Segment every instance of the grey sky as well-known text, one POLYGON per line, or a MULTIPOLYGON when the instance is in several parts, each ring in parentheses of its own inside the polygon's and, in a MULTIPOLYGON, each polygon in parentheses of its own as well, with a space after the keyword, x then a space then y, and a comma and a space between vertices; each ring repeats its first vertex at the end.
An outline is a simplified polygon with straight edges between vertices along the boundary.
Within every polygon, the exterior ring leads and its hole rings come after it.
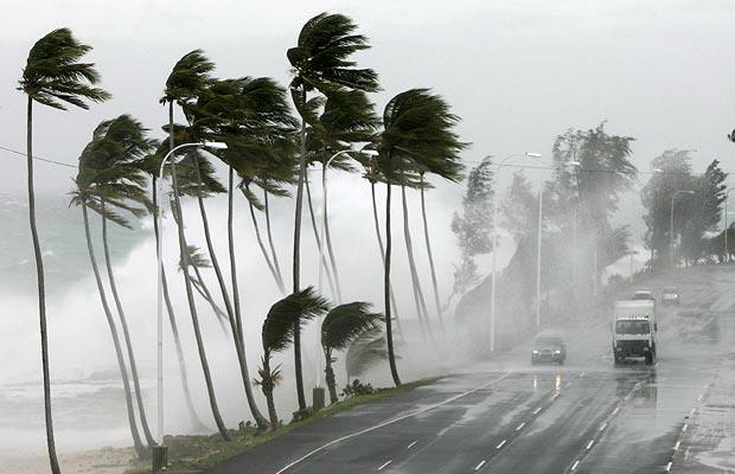
MULTIPOLYGON (((59 112, 36 106, 35 154, 74 164, 97 122, 128 112, 155 130, 166 120, 165 110, 157 103, 165 78, 176 60, 193 48, 202 48, 217 64, 217 76, 268 75, 284 83, 289 79, 285 50, 294 44, 303 22, 320 11, 341 12, 351 16, 369 37, 374 48, 360 57, 360 65, 377 69, 384 91, 374 98, 380 110, 389 97, 410 87, 431 87, 447 98, 463 121, 459 129, 464 140, 474 143, 464 158, 476 162, 489 153, 501 157, 516 151, 539 151, 548 157, 554 137, 569 127, 589 128, 607 119, 609 132, 635 136, 634 161, 642 169, 648 169, 649 160, 668 147, 697 149, 695 168, 718 156, 727 170, 735 171, 732 159, 735 148, 724 136, 735 124, 735 63, 732 59, 732 41, 735 28, 735 2, 655 0, 471 1, 383 0, 361 1, 170 1, 8 0, 3 13, 0 83, 0 145, 25 150, 25 97, 14 89, 31 45, 54 27, 69 26, 80 40, 95 47, 88 59, 95 62, 114 100, 86 111, 59 112)), ((23 190, 24 167, 21 159, 0 150, 3 166, 0 183, 3 190, 23 190)), ((69 170, 39 164, 38 184, 55 192, 69 189, 69 170)))

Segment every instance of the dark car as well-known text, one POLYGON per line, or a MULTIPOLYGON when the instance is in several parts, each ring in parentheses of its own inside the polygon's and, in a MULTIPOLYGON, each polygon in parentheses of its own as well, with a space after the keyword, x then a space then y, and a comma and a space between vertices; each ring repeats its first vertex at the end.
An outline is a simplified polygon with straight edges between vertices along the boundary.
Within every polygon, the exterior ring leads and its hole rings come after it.
POLYGON ((661 297, 661 302, 664 304, 674 304, 678 305, 680 296, 679 291, 677 287, 667 287, 662 290, 661 297))
POLYGON ((565 362, 566 356, 566 345, 561 335, 555 334, 540 334, 535 339, 532 351, 531 361, 533 365, 544 362, 555 363, 561 365, 565 362))
POLYGON ((635 291, 632 297, 633 300, 652 300, 656 301, 651 290, 644 289, 640 289, 635 291))

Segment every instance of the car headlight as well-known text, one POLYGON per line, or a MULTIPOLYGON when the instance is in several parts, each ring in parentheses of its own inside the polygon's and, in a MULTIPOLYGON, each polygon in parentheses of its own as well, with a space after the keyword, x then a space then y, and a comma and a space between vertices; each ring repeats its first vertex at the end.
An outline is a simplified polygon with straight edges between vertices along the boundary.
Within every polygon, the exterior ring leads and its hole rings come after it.
POLYGON ((559 354, 562 352, 560 350, 556 350, 555 353, 555 354, 559 354))
POLYGON ((534 354, 538 354, 538 350, 533 350, 532 353, 534 354))

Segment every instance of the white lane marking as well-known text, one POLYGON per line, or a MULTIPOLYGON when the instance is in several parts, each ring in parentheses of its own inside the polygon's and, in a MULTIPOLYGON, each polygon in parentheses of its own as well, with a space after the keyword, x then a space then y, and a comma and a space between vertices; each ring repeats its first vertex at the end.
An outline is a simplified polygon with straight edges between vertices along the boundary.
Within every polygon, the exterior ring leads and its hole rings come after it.
POLYGON ((580 378, 585 376, 586 374, 586 372, 582 372, 579 376, 580 378))
POLYGON ((670 472, 672 467, 673 462, 672 464, 671 460, 667 465, 666 468, 666 472, 670 472))
POLYGON ((448 404, 460 398, 483 389, 493 384, 510 376, 514 372, 509 372, 488 382, 465 392, 451 397, 441 402, 425 407, 391 420, 364 429, 338 438, 312 450, 279 470, 274 474, 281 474, 296 465, 314 455, 334 445, 360 435, 365 434, 395 423, 427 412, 448 404))
POLYGON ((600 426, 599 431, 603 431, 607 426, 607 422, 605 422, 600 426))
POLYGON ((544 407, 539 407, 533 411, 533 415, 537 415, 543 408, 544 407))
POLYGON ((677 441, 673 449, 676 450, 678 450, 680 446, 681 441, 677 441))
POLYGON ((571 471, 574 471, 576 469, 580 462, 578 459, 572 466, 571 469, 571 471))
POLYGON ((552 396, 552 400, 555 400, 559 395, 559 393, 557 392, 552 396))
POLYGON ((481 469, 486 463, 487 462, 486 460, 482 460, 475 468, 474 470, 477 471, 481 469))
POLYGON ((411 449, 413 446, 417 444, 417 440, 414 441, 408 445, 406 449, 411 449))
POLYGON ((389 465, 393 462, 393 460, 389 460, 379 467, 377 470, 380 471, 389 465))
POLYGON ((594 444, 595 440, 593 439, 592 441, 591 439, 586 447, 586 450, 589 450, 592 446, 594 444))
POLYGON ((520 425, 519 424, 515 430, 516 431, 518 431, 522 429, 526 424, 526 422, 522 422, 520 425))
POLYGON ((616 407, 612 413, 614 415, 618 413, 619 409, 619 407, 616 407))
POLYGON ((690 416, 693 416, 695 413, 696 412, 696 408, 692 408, 692 410, 690 412, 690 416))
POLYGON ((507 440, 503 440, 501 443, 496 446, 496 449, 500 449, 501 448, 506 444, 507 440))
POLYGON ((684 432, 686 432, 688 427, 688 424, 684 424, 681 431, 684 432))

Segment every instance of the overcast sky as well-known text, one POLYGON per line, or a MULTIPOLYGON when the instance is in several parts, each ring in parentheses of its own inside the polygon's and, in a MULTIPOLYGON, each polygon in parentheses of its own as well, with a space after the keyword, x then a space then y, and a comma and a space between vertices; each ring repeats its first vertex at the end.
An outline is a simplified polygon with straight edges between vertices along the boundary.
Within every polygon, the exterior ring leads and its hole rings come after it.
MULTIPOLYGON (((604 1, 574 0, 435 1, 431 0, 309 1, 252 0, 170 1, 8 0, 4 1, 0 55, 0 146, 25 150, 25 97, 15 89, 32 43, 53 29, 67 25, 79 40, 95 47, 88 59, 96 63, 104 86, 114 99, 89 111, 73 110, 64 113, 38 106, 35 115, 35 154, 74 164, 97 122, 128 112, 156 131, 167 119, 165 109, 158 104, 165 79, 177 59, 194 48, 202 48, 217 63, 217 77, 270 75, 285 84, 289 76, 285 51, 294 44, 303 22, 322 11, 341 12, 353 18, 372 43, 372 50, 359 56, 359 65, 378 70, 384 91, 374 97, 380 111, 390 96, 412 87, 430 87, 445 97, 463 120, 459 130, 463 139, 473 144, 463 156, 471 163, 490 153, 499 157, 519 151, 534 151, 549 156, 554 137, 570 127, 587 129, 607 119, 609 132, 635 136, 634 162, 645 171, 653 157, 668 148, 696 149, 695 169, 718 156, 728 171, 735 171, 735 146, 724 137, 735 125, 735 62, 732 54, 735 31, 735 1, 627 0, 604 1)), ((22 158, 1 150, 0 190, 22 190, 25 171, 22 158)), ((72 170, 39 164, 38 187, 57 192, 69 189, 72 170)))

